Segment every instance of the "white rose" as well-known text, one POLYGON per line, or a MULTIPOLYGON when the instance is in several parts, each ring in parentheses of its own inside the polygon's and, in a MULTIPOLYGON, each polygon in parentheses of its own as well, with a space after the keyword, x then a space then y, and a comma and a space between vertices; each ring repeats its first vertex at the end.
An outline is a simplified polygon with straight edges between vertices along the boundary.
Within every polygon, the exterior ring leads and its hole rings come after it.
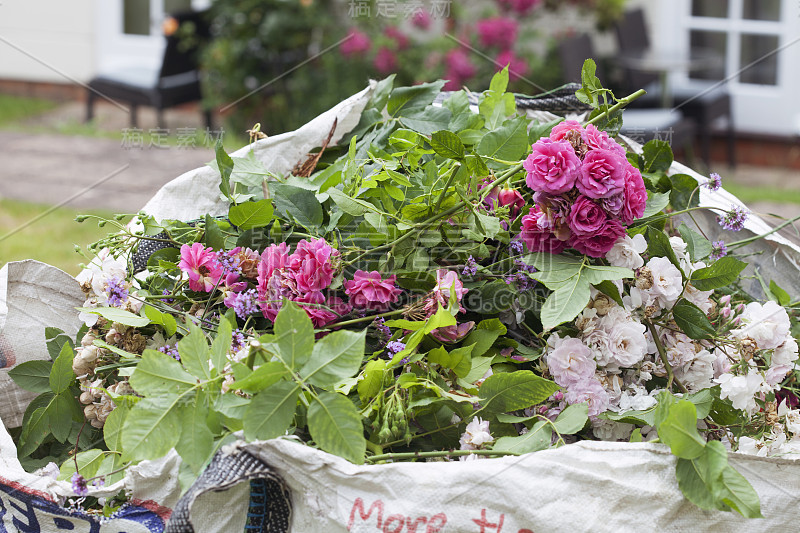
POLYGON ((620 322, 609 331, 609 347, 614 361, 623 367, 631 367, 640 362, 644 357, 647 352, 646 327, 642 324, 632 320, 624 322, 620 322))
POLYGON ((789 365, 798 358, 798 345, 795 339, 791 336, 787 336, 785 341, 775 349, 771 361, 771 366, 784 366, 789 365))
POLYGON ((681 237, 677 236, 673 236, 668 239, 673 250, 678 257, 684 256, 687 248, 687 244, 681 237))
POLYGON ((692 361, 684 367, 682 377, 683 384, 692 392, 698 391, 712 386, 711 380, 714 378, 714 364, 716 361, 716 356, 704 349, 697 353, 692 361))
POLYGON ((751 368, 746 376, 735 376, 731 374, 724 374, 713 381, 720 383, 720 397, 723 399, 727 398, 731 400, 734 408, 744 411, 750 414, 758 408, 754 396, 761 392, 768 392, 770 388, 758 371, 751 368))
POLYGON ((774 349, 781 345, 789 334, 790 326, 789 318, 785 309, 773 301, 769 301, 762 305, 756 301, 747 305, 741 316, 744 326, 732 332, 738 338, 751 337, 757 344, 759 349, 774 349))
POLYGON ((685 299, 699 308, 707 315, 710 311, 712 307, 712 302, 710 297, 714 290, 704 291, 697 290, 692 284, 688 284, 684 292, 683 296, 685 299))
POLYGON ((468 423, 464 433, 460 439, 460 448, 463 450, 474 450, 479 448, 484 444, 493 442, 494 439, 489 432, 489 421, 485 421, 477 417, 468 423))
POLYGON ((653 275, 653 284, 652 288, 642 291, 654 297, 661 308, 670 308, 675 304, 683 289, 683 280, 680 271, 667 258, 659 257, 654 257, 649 260, 647 264, 653 275))
POLYGON ((647 246, 645 239, 641 234, 637 234, 632 238, 627 235, 617 241, 605 256, 606 260, 613 266, 633 269, 637 269, 643 266, 644 262, 641 255, 646 250, 647 246))

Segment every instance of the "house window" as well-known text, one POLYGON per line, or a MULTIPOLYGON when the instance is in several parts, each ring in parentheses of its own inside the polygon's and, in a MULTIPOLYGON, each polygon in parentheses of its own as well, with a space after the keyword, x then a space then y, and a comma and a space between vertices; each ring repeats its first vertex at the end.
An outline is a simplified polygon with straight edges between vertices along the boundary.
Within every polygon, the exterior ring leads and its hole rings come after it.
POLYGON ((780 22, 782 0, 691 0, 691 13, 687 20, 689 32, 689 47, 693 52, 714 51, 723 61, 709 69, 690 73, 691 79, 720 81, 727 79, 743 84, 774 86, 779 84, 778 70, 780 38, 783 29, 780 22))

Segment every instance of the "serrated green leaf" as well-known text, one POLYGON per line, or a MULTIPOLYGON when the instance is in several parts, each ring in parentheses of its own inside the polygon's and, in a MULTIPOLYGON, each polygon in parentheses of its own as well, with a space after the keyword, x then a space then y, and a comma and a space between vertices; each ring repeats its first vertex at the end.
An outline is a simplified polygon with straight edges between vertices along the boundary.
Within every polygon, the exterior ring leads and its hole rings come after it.
POLYGON ((366 441, 361 416, 353 404, 345 396, 335 393, 322 392, 310 405, 308 411, 308 426, 310 434, 317 445, 323 450, 343 458, 355 464, 363 464, 366 447, 366 441))
POLYGON ((197 384, 197 378, 187 372, 182 368, 181 364, 170 356, 155 350, 146 349, 142 355, 141 360, 129 380, 130 384, 136 392, 145 396, 183 393, 197 384))
POLYGON ((437 131, 447 128, 451 118, 451 113, 449 109, 442 107, 431 105, 423 109, 413 112, 401 113, 400 121, 403 125, 424 135, 430 135, 437 131))
POLYGON ((699 261, 707 257, 712 252, 712 245, 710 241, 689 227, 684 222, 679 226, 678 230, 682 238, 687 244, 687 251, 692 261, 699 261))
POLYGON ((391 92, 387 104, 387 112, 392 116, 404 116, 424 109, 433 102, 436 96, 444 85, 444 81, 440 80, 432 83, 425 83, 407 87, 394 88, 391 92))
POLYGON ((150 305, 145 305, 143 308, 144 315, 149 319, 151 323, 160 325, 164 328, 165 336, 168 338, 174 335, 177 331, 177 323, 175 317, 168 313, 164 313, 150 305))
POLYGON ((498 439, 492 448, 493 450, 522 454, 536 452, 548 448, 551 442, 552 429, 545 421, 539 421, 530 430, 523 435, 519 436, 505 436, 498 439))
POLYGON ((265 177, 272 175, 261 162, 255 159, 255 153, 251 150, 246 157, 231 157, 233 168, 230 177, 230 181, 234 183, 240 183, 248 187, 260 186, 265 177))
POLYGON ((260 366, 242 380, 237 380, 229 387, 234 390, 242 390, 249 393, 255 393, 267 388, 289 375, 287 370, 281 362, 273 361, 264 364, 260 366))
POLYGON ((179 412, 181 427, 181 436, 175 448, 182 460, 188 464, 195 473, 199 473, 205 465, 213 450, 213 435, 208 426, 207 419, 209 413, 206 394, 198 393, 188 404, 181 407, 179 412))
POLYGON ((666 234, 652 227, 648 227, 646 235, 648 244, 647 253, 652 257, 658 256, 667 258, 681 273, 684 280, 686 279, 676 255, 666 234))
POLYGON ((11 368, 8 372, 8 374, 18 386, 26 390, 37 393, 43 393, 51 390, 50 380, 51 370, 53 366, 53 362, 48 360, 34 360, 21 363, 11 368))
POLYGON ((183 365, 192 375, 199 379, 204 380, 210 379, 210 370, 209 366, 210 352, 207 340, 202 330, 193 324, 190 324, 190 334, 182 338, 177 344, 178 351, 183 365))
POLYGON ((507 412, 527 408, 540 403, 560 389, 558 385, 527 370, 515 371, 516 372, 494 374, 484 381, 479 391, 482 407, 489 412, 507 412))
POLYGON ((731 257, 723 257, 708 267, 696 270, 691 274, 691 283, 696 288, 703 291, 721 288, 736 282, 740 273, 748 264, 731 257))
POLYGON ((210 352, 211 361, 217 371, 221 373, 228 361, 227 354, 231 347, 232 343, 232 332, 233 328, 230 322, 225 318, 221 318, 219 324, 218 330, 216 335, 212 342, 210 352))
POLYGON ((274 326, 275 342, 279 349, 283 360, 291 369, 296 370, 303 366, 310 357, 314 348, 314 330, 312 322, 304 310, 292 302, 286 300, 276 318, 274 326))
POLYGON ((676 476, 680 490, 686 498, 694 504, 702 509, 710 510, 719 509, 717 502, 701 477, 699 467, 694 460, 679 458, 676 465, 676 476))
POLYGON ((447 158, 459 160, 463 159, 465 155, 465 149, 464 145, 457 135, 447 130, 435 131, 431 136, 430 145, 438 155, 447 158))
POLYGON ((124 448, 122 457, 124 461, 152 460, 164 456, 179 442, 181 431, 181 419, 179 411, 180 395, 163 395, 145 398, 138 402, 130 411, 124 421, 122 432, 122 440, 124 448))
POLYGON ((500 336, 507 334, 507 327, 497 318, 483 320, 472 330, 462 343, 463 347, 472 345, 472 356, 481 356, 489 349, 500 336))
POLYGON ((655 139, 647 142, 643 147, 644 167, 641 172, 667 172, 672 164, 673 160, 673 156, 671 148, 668 142, 655 139))
POLYGON ((686 335, 695 340, 700 340, 712 338, 716 332, 705 313, 695 305, 688 301, 682 298, 672 309, 674 320, 679 327, 686 335))
POLYGON ((319 228, 323 221, 323 209, 314 192, 290 185, 276 182, 269 182, 269 189, 274 202, 274 208, 281 216, 290 221, 294 220, 301 225, 309 229, 319 228))
POLYGON ((457 376, 463 378, 469 374, 471 367, 471 358, 472 346, 465 346, 465 347, 454 349, 448 352, 443 346, 430 351, 427 356, 427 359, 430 363, 437 364, 444 368, 452 369, 457 376))
POLYGON ((113 307, 107 307, 103 308, 77 308, 78 311, 99 315, 108 320, 113 322, 117 322, 124 325, 135 327, 142 327, 147 325, 151 322, 148 318, 139 316, 125 310, 113 307))
MULTIPOLYGON (((130 408, 123 404, 117 406, 108 416, 103 427, 103 437, 106 445, 110 451, 123 452, 122 429, 126 418, 130 410, 130 408)), ((122 465, 121 458, 119 454, 114 454, 115 458, 115 464, 122 465)))
POLYGON ((402 128, 397 130, 390 136, 389 141, 390 144, 394 145, 403 150, 411 150, 421 144, 423 139, 417 132, 402 128))
POLYGON ((746 518, 763 518, 761 512, 760 503, 758 495, 748 481, 730 465, 722 471, 722 483, 726 491, 722 495, 722 501, 746 518))
POLYGON ((668 177, 672 185, 670 193, 670 203, 675 210, 683 210, 691 207, 695 207, 699 205, 699 199, 698 182, 693 178, 686 174, 674 174, 668 177))
POLYGON ((670 407, 668 415, 658 428, 658 434, 661 441, 670 446, 672 453, 678 457, 685 459, 695 459, 704 453, 705 442, 697 430, 697 418, 695 405, 686 400, 681 400, 670 407))
POLYGON ((244 434, 247 440, 266 440, 279 437, 284 434, 293 420, 299 395, 301 390, 300 386, 291 381, 281 381, 264 390, 253 397, 245 412, 243 419, 244 434))
POLYGON ((660 213, 669 205, 669 193, 655 193, 651 191, 648 191, 648 198, 646 203, 645 210, 641 218, 645 219, 660 213))
MULTIPOLYGON (((481 140, 475 150, 477 154, 484 156, 510 161, 519 160, 528 148, 527 121, 524 117, 519 117, 508 121, 498 128, 486 134, 481 140)), ((490 161, 486 164, 491 167, 496 168, 497 164, 490 161)))
POLYGON ((364 356, 366 334, 366 330, 355 332, 357 331, 340 330, 329 334, 322 338, 314 345, 312 353, 306 364, 299 371, 299 377, 308 383, 324 388, 331 388, 340 380, 354 376, 358 371, 364 356))
POLYGON ((254 202, 244 202, 237 205, 232 205, 229 210, 229 218, 232 224, 243 230, 264 227, 268 225, 272 220, 273 216, 273 209, 272 200, 264 199, 254 202))
POLYGON ((51 390, 55 393, 59 394, 67 390, 76 377, 72 369, 74 355, 74 351, 69 343, 65 343, 62 347, 61 352, 53 364, 50 372, 49 381, 51 390))

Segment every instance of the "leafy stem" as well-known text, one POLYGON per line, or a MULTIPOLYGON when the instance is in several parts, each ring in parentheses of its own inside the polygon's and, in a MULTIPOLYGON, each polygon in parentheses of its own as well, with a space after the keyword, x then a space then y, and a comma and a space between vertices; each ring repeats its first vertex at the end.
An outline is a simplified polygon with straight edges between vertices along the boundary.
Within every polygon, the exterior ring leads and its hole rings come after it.
POLYGON ((592 119, 587 121, 585 125, 593 124, 606 117, 611 115, 614 112, 620 109, 646 93, 645 89, 640 89, 631 94, 618 100, 617 103, 612 106, 592 119))
POLYGON ((667 389, 671 390, 673 381, 684 393, 688 393, 688 389, 674 376, 673 370, 670 364, 664 347, 659 337, 654 325, 650 319, 645 320, 646 325, 650 332, 658 351, 661 360, 665 367, 668 376, 667 389))
POLYGON ((423 459, 424 458, 457 457, 473 455, 482 456, 493 456, 497 457, 510 455, 515 456, 520 455, 513 452, 488 450, 445 450, 441 451, 413 452, 391 453, 370 456, 365 459, 368 462, 372 463, 393 460, 405 460, 417 458, 423 459))

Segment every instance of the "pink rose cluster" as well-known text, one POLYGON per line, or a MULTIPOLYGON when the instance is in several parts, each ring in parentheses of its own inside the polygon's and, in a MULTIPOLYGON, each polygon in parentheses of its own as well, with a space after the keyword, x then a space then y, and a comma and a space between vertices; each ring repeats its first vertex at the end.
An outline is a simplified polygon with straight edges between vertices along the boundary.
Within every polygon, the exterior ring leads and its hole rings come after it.
POLYGON ((647 198, 647 193, 640 172, 627 161, 624 148, 606 134, 592 125, 583 128, 577 121, 565 121, 554 127, 549 137, 536 142, 523 165, 527 172, 526 183, 534 192, 534 207, 523 217, 520 237, 532 252, 559 253, 568 247, 592 257, 603 257, 625 233, 625 226, 643 215, 647 198))

